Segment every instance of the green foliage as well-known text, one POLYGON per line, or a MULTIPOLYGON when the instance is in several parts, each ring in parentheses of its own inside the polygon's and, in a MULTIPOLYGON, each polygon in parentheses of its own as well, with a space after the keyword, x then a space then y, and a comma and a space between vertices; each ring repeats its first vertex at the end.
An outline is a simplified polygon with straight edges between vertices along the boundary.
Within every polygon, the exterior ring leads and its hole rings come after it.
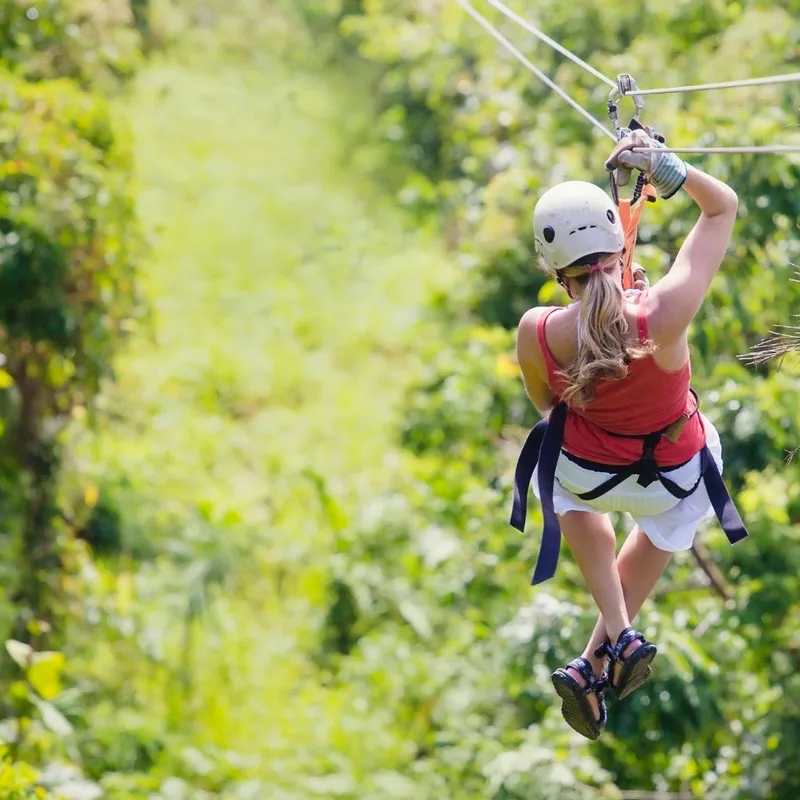
MULTIPOLYGON (((794 755, 800 699, 799 469, 781 458, 800 441, 797 376, 787 368, 746 366, 736 358, 797 304, 788 264, 796 255, 796 161, 737 159, 708 161, 742 196, 742 222, 711 301, 692 334, 704 410, 724 435, 726 472, 754 537, 732 549, 713 525, 699 537, 732 588, 733 601, 722 601, 692 554, 679 555, 641 618, 641 628, 662 647, 652 683, 613 711, 607 733, 593 746, 573 735, 562 722, 547 676, 579 652, 595 620, 582 578, 566 551, 554 582, 530 592, 541 514, 532 503, 530 533, 521 536, 507 525, 512 464, 526 430, 535 420, 513 361, 513 327, 526 307, 563 299, 532 261, 528 214, 539 189, 565 176, 600 179, 607 144, 503 55, 452 2, 312 2, 299 8, 313 35, 299 25, 290 2, 200 0, 181 5, 179 16, 196 22, 178 50, 146 66, 126 99, 110 106, 52 73, 110 88, 139 62, 130 46, 160 21, 139 3, 107 6, 72 2, 40 7, 42 28, 28 30, 18 5, 8 12, 6 87, 0 94, 0 324, 4 333, 0 396, 4 573, 0 621, 20 623, 6 666, 0 798, 201 800, 620 799, 625 791, 687 791, 710 800, 784 800, 800 789, 794 755), (139 325, 137 222, 133 214, 132 159, 121 119, 132 123, 140 215, 154 245, 142 267, 154 327, 139 325), (42 646, 49 620, 42 608, 68 620, 65 656, 42 646), (93 30, 73 49, 75 14, 93 30)), ((693 2, 674 7, 547 3, 517 7, 609 74, 630 68, 643 85, 678 83, 780 71, 794 52, 796 10, 693 2)), ((719 144, 797 136, 783 89, 741 94, 769 113, 747 114, 725 94, 648 100, 648 116, 677 143, 690 143, 712 129, 719 144)), ((657 274, 688 228, 688 207, 675 200, 648 209, 638 256, 657 274)), ((601 114, 605 92, 522 36, 518 41, 579 100, 601 114)))
POLYGON ((111 357, 134 324, 139 305, 135 284, 135 265, 140 243, 129 185, 131 174, 130 153, 103 100, 79 90, 66 80, 26 83, 6 74, 0 100, 0 128, 7 132, 0 142, 0 238, 0 329, 4 354, 2 397, 4 491, 17 502, 26 565, 19 576, 17 637, 30 636, 29 626, 42 614, 50 626, 64 611, 58 607, 62 572, 67 571, 66 530, 59 526, 55 484, 61 458, 59 437, 74 413, 83 413, 104 378, 110 375, 111 357))
MULTIPOLYGON (((548 670, 578 652, 588 619, 540 639, 536 624, 514 626, 508 611, 521 605, 521 571, 508 571, 511 563, 533 564, 535 541, 515 546, 504 523, 514 446, 532 415, 519 406, 521 386, 498 381, 498 371, 478 344, 494 338, 508 355, 512 344, 491 327, 477 334, 474 321, 513 329, 527 307, 565 299, 534 265, 529 216, 535 197, 546 185, 570 177, 602 181, 607 142, 508 56, 455 3, 396 3, 377 0, 348 15, 337 5, 326 9, 347 43, 380 70, 381 133, 404 153, 413 172, 397 200, 422 214, 437 210, 466 273, 461 287, 436 301, 449 327, 447 344, 431 344, 426 355, 427 373, 408 396, 401 425, 402 443, 417 456, 404 488, 385 503, 389 516, 347 535, 332 581, 349 663, 367 659, 377 642, 393 643, 403 622, 435 653, 453 638, 469 643, 469 658, 477 658, 483 631, 522 630, 518 648, 505 649, 489 636, 498 651, 476 671, 496 671, 501 658, 510 718, 494 702, 496 739, 514 729, 511 718, 538 727, 554 703, 546 688, 548 670), (420 551, 427 536, 447 555, 429 574, 420 551), (499 493, 488 505, 475 504, 478 478, 499 493), (478 591, 460 587, 454 575, 469 575, 478 591), (479 623, 469 634, 460 632, 467 619, 479 623)), ((695 369, 705 412, 723 434, 726 472, 754 537, 743 546, 715 548, 714 557, 733 584, 736 604, 722 609, 692 558, 678 558, 654 607, 646 611, 642 623, 665 649, 658 675, 646 694, 613 711, 610 733, 593 750, 621 789, 681 790, 710 798, 789 797, 798 791, 791 760, 794 688, 778 676, 791 674, 796 660, 795 576, 797 572, 797 464, 781 461, 800 441, 797 376, 792 369, 748 368, 736 359, 778 322, 788 321, 797 303, 797 285, 790 283, 797 255, 797 160, 744 157, 706 160, 703 166, 733 184, 741 196, 741 217, 727 261, 691 334, 695 369)), ((652 3, 633 8, 552 3, 515 7, 608 75, 630 70, 644 87, 749 77, 754 62, 760 75, 781 72, 795 55, 796 8, 718 6, 692 1, 675 9, 652 3)), ((660 128, 675 145, 797 141, 796 110, 787 90, 729 92, 648 99, 645 119, 660 128)), ((646 209, 637 257, 654 273, 666 268, 693 219, 689 201, 679 199, 646 209)), ((591 80, 488 10, 489 17, 582 104, 602 115, 606 89, 589 89, 591 80)), ((583 586, 570 559, 562 559, 559 579, 536 595, 541 604, 572 599, 583 586)), ((412 699, 427 670, 406 677, 405 688, 412 699)), ((723 540, 716 529, 703 537, 715 545, 723 540)), ((445 674, 441 662, 429 672, 445 674)))
POLYGON ((513 337, 503 328, 476 327, 459 329, 445 348, 438 342, 430 342, 425 353, 426 371, 406 401, 406 412, 401 423, 401 443, 416 455, 427 455, 465 464, 485 479, 491 477, 496 456, 495 447, 508 427, 531 421, 534 417, 527 398, 519 393, 518 368, 510 354, 514 349, 513 337))
POLYGON ((52 734, 63 737, 72 733, 72 727, 68 721, 53 703, 62 692, 61 675, 64 665, 64 655, 59 652, 35 652, 28 644, 10 639, 6 644, 6 649, 14 662, 22 671, 22 679, 10 684, 8 689, 10 698, 14 706, 18 735, 14 743, 17 750, 22 746, 33 718, 37 717, 52 734))
POLYGON ((95 86, 111 88, 121 79, 130 77, 141 64, 141 28, 146 15, 146 3, 128 0, 41 0, 35 4, 10 0, 1 0, 0 5, 0 40, 3 44, 3 60, 6 67, 25 79, 37 81, 63 77, 72 79, 84 87, 95 86))
POLYGON ((8 343, 7 358, 12 364, 20 360, 26 342, 35 342, 40 363, 47 362, 49 375, 43 379, 56 389, 80 382, 84 391, 91 392, 108 369, 109 356, 123 331, 130 326, 135 299, 133 261, 136 245, 132 198, 128 190, 130 167, 128 150, 112 124, 105 102, 77 90, 65 81, 25 84, 6 74, 0 104, 0 124, 8 133, 0 146, 3 168, 0 174, 0 231, 4 244, 0 275, 0 320, 8 343))
POLYGON ((4 511, 3 553, 15 569, 4 582, 7 600, 2 621, 15 638, 6 643, 10 659, 4 669, 4 720, 0 739, 12 764, 4 765, 0 782, 0 796, 96 798, 100 788, 84 780, 73 764, 73 726, 62 710, 62 653, 43 649, 48 641, 62 641, 69 612, 75 610, 79 550, 72 545, 71 524, 59 493, 64 431, 73 418, 85 416, 103 380, 111 375, 111 360, 139 314, 134 265, 141 248, 130 187, 132 164, 125 134, 102 97, 89 91, 109 89, 139 64, 139 36, 132 28, 127 3, 76 2, 0 3, 3 88, 0 94, 0 336, 3 351, 0 369, 0 495, 4 511), (29 771, 22 757, 36 766, 29 771))
POLYGON ((51 796, 37 785, 37 774, 33 767, 24 763, 12 763, 5 754, 0 762, 0 799, 5 800, 37 800, 51 796))
POLYGON ((85 779, 78 768, 63 759, 69 751, 74 728, 60 709, 67 702, 62 682, 65 659, 61 652, 35 650, 26 643, 8 639, 5 643, 5 650, 16 668, 17 675, 6 684, 5 715, 0 726, 0 798, 56 798, 60 800, 95 800, 103 795, 98 785, 85 779))

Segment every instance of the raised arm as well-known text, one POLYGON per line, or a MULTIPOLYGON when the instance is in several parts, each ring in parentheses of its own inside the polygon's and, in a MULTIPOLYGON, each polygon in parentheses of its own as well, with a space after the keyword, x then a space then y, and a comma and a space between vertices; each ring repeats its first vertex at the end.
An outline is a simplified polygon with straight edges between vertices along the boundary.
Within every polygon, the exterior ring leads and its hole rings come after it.
POLYGON ((670 270, 651 290, 651 326, 660 333, 662 338, 668 339, 682 336, 699 310, 726 253, 738 209, 738 199, 736 193, 724 183, 695 168, 689 168, 684 188, 701 209, 700 217, 682 245, 670 270))
POLYGON ((719 269, 727 249, 738 209, 738 197, 729 186, 696 168, 690 167, 673 154, 654 152, 631 152, 636 147, 659 148, 660 144, 641 131, 635 131, 619 144, 609 159, 609 164, 640 168, 647 173, 662 196, 669 198, 682 187, 700 207, 700 217, 683 244, 669 272, 651 288, 648 304, 650 311, 650 326, 657 338, 665 342, 681 338, 700 308, 713 279, 719 269))

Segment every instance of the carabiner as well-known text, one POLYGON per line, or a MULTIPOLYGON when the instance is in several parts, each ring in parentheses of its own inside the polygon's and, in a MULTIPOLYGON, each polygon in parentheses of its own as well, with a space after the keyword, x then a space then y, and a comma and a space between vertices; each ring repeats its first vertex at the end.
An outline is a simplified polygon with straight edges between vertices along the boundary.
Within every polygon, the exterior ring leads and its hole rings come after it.
MULTIPOLYGON (((613 88, 609 94, 607 106, 609 117, 616 130, 618 139, 621 139, 630 132, 630 128, 621 126, 619 122, 618 103, 627 95, 638 90, 638 86, 630 74, 622 73, 617 76, 617 86, 613 88)), ((640 117, 644 108, 644 99, 638 94, 632 96, 636 110, 632 120, 641 124, 640 117)))

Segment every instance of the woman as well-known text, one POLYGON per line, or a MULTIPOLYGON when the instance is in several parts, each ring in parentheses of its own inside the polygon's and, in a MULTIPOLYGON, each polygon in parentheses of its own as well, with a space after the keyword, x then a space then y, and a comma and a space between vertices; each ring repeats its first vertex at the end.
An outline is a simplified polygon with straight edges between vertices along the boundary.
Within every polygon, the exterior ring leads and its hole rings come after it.
POLYGON ((690 549, 698 525, 716 512, 732 542, 747 535, 721 481, 721 447, 716 429, 700 414, 690 384, 691 372, 687 329, 699 309, 724 256, 737 213, 738 197, 727 185, 683 162, 643 131, 635 131, 614 148, 607 167, 643 170, 662 198, 670 198, 682 188, 699 205, 700 215, 667 274, 650 289, 642 279, 634 290, 622 291, 621 272, 624 236, 615 205, 604 191, 586 182, 566 182, 543 194, 534 211, 535 238, 541 257, 574 302, 565 308, 533 308, 522 317, 517 334, 517 355, 528 396, 542 414, 550 413, 534 431, 519 458, 513 524, 523 529, 527 488, 532 470, 535 490, 544 507, 545 534, 534 584, 549 578, 556 568, 560 527, 601 613, 583 655, 552 675, 566 721, 581 734, 595 740, 607 721, 603 690, 610 685, 620 700, 647 681, 657 649, 629 624, 667 566, 672 552, 690 549), (606 512, 628 512, 637 523, 616 558, 615 533, 606 512))

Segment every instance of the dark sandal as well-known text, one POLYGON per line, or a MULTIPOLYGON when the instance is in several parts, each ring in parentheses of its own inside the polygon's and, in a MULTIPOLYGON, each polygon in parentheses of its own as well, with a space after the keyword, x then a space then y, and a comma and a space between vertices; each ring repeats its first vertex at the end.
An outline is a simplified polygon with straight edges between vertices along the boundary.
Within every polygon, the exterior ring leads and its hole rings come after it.
POLYGON ((652 671, 650 666, 657 653, 657 647, 646 640, 643 634, 629 627, 622 631, 614 648, 607 640, 595 653, 595 657, 608 656, 607 681, 613 690, 617 699, 622 700, 638 689, 649 680, 652 671), (623 656, 624 651, 633 641, 640 641, 641 645, 627 657, 623 656), (615 679, 615 669, 617 662, 623 665, 619 677, 615 679))
POLYGON ((579 657, 570 662, 565 668, 559 668, 550 676, 556 691, 562 700, 562 714, 566 722, 581 735, 591 740, 596 740, 605 726, 607 719, 607 710, 603 694, 606 684, 606 676, 599 678, 595 677, 590 664, 585 658, 579 657), (597 720, 586 696, 593 692, 597 695, 600 717, 597 720), (581 686, 567 670, 571 667, 578 671, 586 681, 586 686, 581 686))

